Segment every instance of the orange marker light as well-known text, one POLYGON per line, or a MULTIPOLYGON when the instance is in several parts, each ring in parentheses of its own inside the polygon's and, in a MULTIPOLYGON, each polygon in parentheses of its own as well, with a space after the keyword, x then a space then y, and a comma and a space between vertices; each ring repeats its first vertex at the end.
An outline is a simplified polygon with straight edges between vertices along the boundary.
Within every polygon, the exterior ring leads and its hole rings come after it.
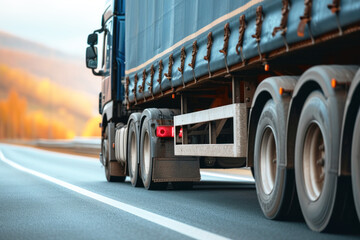
POLYGON ((175 99, 175 94, 172 94, 172 99, 175 99))
POLYGON ((283 95, 284 91, 284 90, 281 86, 279 89, 279 94, 282 95, 283 95))
POLYGON ((331 81, 331 84, 332 88, 336 88, 337 84, 337 82, 335 78, 334 77, 331 81))
POLYGON ((264 69, 266 70, 264 71, 269 71, 269 64, 265 64, 264 69))

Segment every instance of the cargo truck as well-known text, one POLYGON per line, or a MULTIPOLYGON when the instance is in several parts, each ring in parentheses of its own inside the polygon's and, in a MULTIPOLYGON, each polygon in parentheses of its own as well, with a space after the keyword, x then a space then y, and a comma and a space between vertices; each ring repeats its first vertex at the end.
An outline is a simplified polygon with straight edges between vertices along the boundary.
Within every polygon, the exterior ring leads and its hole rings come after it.
POLYGON ((359 224, 360 210, 360 84, 359 58, 360 54, 360 1, 353 0, 173 0, 109 0, 102 18, 101 28, 89 35, 86 53, 86 64, 96 76, 101 76, 101 92, 99 96, 99 112, 102 116, 101 129, 102 138, 100 160, 105 167, 106 180, 123 182, 128 175, 134 187, 143 186, 147 189, 163 189, 170 182, 176 187, 190 187, 193 182, 200 180, 200 168, 219 168, 250 167, 253 173, 259 204, 265 216, 270 219, 289 219, 302 215, 311 230, 323 232, 359 224))

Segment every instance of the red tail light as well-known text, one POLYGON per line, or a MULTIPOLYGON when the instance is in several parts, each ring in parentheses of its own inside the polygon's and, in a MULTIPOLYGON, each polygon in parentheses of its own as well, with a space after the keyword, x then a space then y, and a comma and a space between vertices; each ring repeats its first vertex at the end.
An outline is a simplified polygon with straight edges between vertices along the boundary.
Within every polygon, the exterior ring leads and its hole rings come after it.
POLYGON ((183 129, 181 127, 179 134, 179 138, 182 138, 183 134, 183 129))
POLYGON ((159 137, 164 137, 164 138, 166 137, 171 138, 169 137, 174 137, 174 127, 172 126, 158 126, 156 129, 156 136, 159 137))

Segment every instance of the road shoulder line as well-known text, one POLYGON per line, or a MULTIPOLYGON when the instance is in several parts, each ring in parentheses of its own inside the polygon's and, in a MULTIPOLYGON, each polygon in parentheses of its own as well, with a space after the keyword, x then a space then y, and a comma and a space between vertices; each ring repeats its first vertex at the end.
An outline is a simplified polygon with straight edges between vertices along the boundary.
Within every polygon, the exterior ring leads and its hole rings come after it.
POLYGON ((118 209, 154 223, 172 230, 192 238, 199 239, 229 239, 222 236, 189 225, 166 217, 153 213, 131 205, 109 198, 74 185, 47 175, 24 167, 10 160, 5 157, 0 149, 0 160, 9 165, 19 170, 35 176, 63 187, 67 189, 78 193, 82 195, 98 201, 118 209))

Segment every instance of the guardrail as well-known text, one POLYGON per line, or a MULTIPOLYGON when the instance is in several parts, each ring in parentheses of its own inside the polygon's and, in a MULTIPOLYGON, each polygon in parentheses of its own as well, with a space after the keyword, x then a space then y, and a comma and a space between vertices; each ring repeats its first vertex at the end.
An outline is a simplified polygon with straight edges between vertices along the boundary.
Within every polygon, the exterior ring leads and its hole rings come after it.
POLYGON ((48 139, 28 140, 22 140, 8 139, 3 142, 14 144, 27 145, 36 147, 45 148, 51 150, 60 150, 66 152, 85 154, 94 155, 94 157, 98 156, 100 152, 101 140, 100 138, 89 138, 75 137, 77 138, 66 140, 52 140, 48 139))
POLYGON ((58 149, 69 150, 73 152, 90 154, 94 155, 98 155, 100 153, 101 139, 99 138, 73 138, 75 139, 65 140, 55 140, 41 139, 33 141, 33 145, 35 146, 47 148, 54 148, 58 149))

